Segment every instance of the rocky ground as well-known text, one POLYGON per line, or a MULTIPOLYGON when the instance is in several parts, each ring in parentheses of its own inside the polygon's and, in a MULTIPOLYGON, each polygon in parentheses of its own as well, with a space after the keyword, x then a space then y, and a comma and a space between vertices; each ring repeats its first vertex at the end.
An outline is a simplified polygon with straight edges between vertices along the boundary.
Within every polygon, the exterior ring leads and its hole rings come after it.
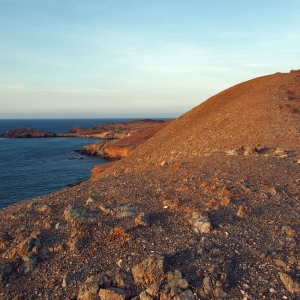
POLYGON ((89 181, 72 188, 10 206, 0 211, 0 231, 1 299, 130 299, 138 296, 142 299, 295 299, 300 295, 300 264, 299 235, 300 191, 299 164, 292 158, 267 157, 262 155, 244 156, 233 156, 222 153, 215 153, 208 157, 176 162, 142 174, 127 174, 104 178, 98 181, 89 181))
POLYGON ((0 299, 87 299, 149 300, 236 299, 300 299, 300 224, 299 220, 300 206, 300 70, 287 73, 279 73, 254 79, 221 92, 177 119, 173 121, 119 161, 100 168, 92 179, 77 186, 7 207, 0 211, 0 299))

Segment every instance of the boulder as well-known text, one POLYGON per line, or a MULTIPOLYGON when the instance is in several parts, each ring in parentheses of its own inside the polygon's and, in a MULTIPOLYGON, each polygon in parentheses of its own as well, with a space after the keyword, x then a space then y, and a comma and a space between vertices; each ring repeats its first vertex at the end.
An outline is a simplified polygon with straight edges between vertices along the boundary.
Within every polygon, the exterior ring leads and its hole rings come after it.
POLYGON ((152 283, 161 279, 165 274, 165 260, 164 256, 160 256, 156 257, 154 256, 148 258, 132 269, 132 273, 136 284, 142 284, 152 283))

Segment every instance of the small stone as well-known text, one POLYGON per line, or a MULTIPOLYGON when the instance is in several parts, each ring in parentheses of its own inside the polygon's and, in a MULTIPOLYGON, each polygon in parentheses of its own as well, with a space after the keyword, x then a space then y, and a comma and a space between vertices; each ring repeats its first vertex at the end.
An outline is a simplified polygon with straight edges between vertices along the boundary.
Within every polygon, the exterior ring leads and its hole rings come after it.
POLYGON ((112 212, 112 211, 111 207, 105 204, 101 204, 100 207, 100 208, 103 212, 107 214, 111 214, 112 212))
POLYGON ((20 272, 26 274, 34 269, 37 265, 37 259, 36 255, 31 255, 27 256, 25 254, 22 258, 23 262, 24 262, 20 270, 22 271, 20 272))
POLYGON ((189 218, 189 222, 194 228, 195 232, 199 233, 203 233, 207 234, 211 232, 212 228, 210 221, 207 215, 200 213, 195 212, 194 211, 193 216, 190 220, 189 218))
POLYGON ((206 295, 210 295, 213 291, 213 283, 211 277, 208 275, 206 275, 203 281, 203 290, 206 295))
POLYGON ((64 275, 63 279, 62 286, 65 288, 69 286, 70 286, 71 282, 75 279, 75 275, 74 274, 66 273, 68 274, 64 275))
POLYGON ((58 230, 63 227, 63 223, 59 222, 55 225, 55 229, 58 230))
POLYGON ((278 193, 277 192, 275 187, 271 187, 269 190, 269 193, 273 196, 274 196, 278 193))
POLYGON ((300 295, 300 284, 292 279, 290 276, 285 273, 281 272, 279 272, 279 276, 285 287, 289 292, 294 293, 298 295, 300 295))
POLYGON ((229 150, 225 151, 226 155, 230 156, 234 156, 238 155, 237 151, 235 150, 229 150))
POLYGON ((276 293, 276 290, 274 288, 270 288, 269 291, 271 293, 276 293))
POLYGON ((282 226, 282 232, 289 236, 294 237, 296 233, 295 230, 294 230, 289 226, 282 226))
POLYGON ((238 213, 237 211, 237 216, 241 218, 249 218, 252 212, 252 210, 251 209, 244 206, 239 206, 238 213))
POLYGON ((178 283, 179 287, 183 289, 184 290, 188 289, 189 285, 187 280, 183 278, 179 279, 178 283))
POLYGON ((86 205, 93 203, 94 201, 92 197, 89 197, 86 202, 86 205))
POLYGON ((280 259, 276 259, 274 263, 275 263, 276 266, 286 269, 287 266, 285 262, 284 262, 280 259))
POLYGON ((119 265, 117 266, 121 268, 124 264, 125 263, 123 259, 119 259, 116 264, 119 265))
POLYGON ((215 299, 221 300, 227 297, 227 293, 223 291, 222 287, 216 287, 213 292, 214 298, 215 299))
POLYGON ((150 215, 148 214, 146 214, 143 212, 141 213, 137 216, 135 220, 135 224, 138 226, 145 226, 145 227, 150 225, 150 215))

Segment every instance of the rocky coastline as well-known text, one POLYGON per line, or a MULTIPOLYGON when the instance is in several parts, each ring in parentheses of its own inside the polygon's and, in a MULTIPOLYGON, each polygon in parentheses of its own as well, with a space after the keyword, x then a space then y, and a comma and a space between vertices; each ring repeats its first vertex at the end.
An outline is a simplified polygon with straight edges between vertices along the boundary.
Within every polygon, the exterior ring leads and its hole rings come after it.
POLYGON ((99 124, 91 128, 85 128, 78 126, 71 128, 68 133, 53 133, 34 128, 28 128, 14 129, 6 131, 1 137, 6 138, 37 138, 60 137, 74 137, 95 138, 104 140, 105 141, 84 146, 80 152, 81 154, 102 156, 103 158, 114 159, 120 159, 126 156, 139 145, 141 144, 151 137, 160 130, 164 128, 169 122, 158 120, 145 119, 141 120, 134 120, 126 122, 119 122, 99 124))
POLYGON ((165 122, 161 120, 144 119, 139 120, 134 120, 126 122, 117 122, 101 124, 97 124, 91 128, 85 128, 78 126, 71 128, 68 133, 57 133, 47 132, 39 129, 33 128, 21 128, 13 129, 9 130, 2 134, 0 136, 6 138, 31 138, 54 137, 78 137, 93 138, 97 138, 105 140, 118 139, 130 136, 134 134, 139 133, 144 130, 149 129, 165 122))

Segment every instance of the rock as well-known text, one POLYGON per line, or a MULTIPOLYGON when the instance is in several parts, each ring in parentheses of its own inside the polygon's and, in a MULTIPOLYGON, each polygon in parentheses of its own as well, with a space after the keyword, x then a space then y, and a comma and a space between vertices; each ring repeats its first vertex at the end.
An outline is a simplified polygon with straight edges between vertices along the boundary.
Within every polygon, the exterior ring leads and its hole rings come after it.
POLYGON ((289 292, 297 294, 299 297, 300 295, 300 284, 292 279, 290 276, 285 273, 281 272, 278 272, 279 276, 285 287, 289 292))
POLYGON ((41 248, 41 242, 39 237, 37 236, 35 237, 30 237, 24 240, 18 247, 13 250, 10 256, 11 258, 23 255, 27 255, 31 253, 35 253, 39 251, 41 248))
POLYGON ((133 276, 136 284, 143 284, 152 283, 156 281, 161 279, 164 276, 165 272, 165 258, 162 256, 158 257, 150 257, 145 260, 141 263, 133 268, 132 271, 133 276))
POLYGON ((257 155, 258 153, 258 149, 254 146, 247 146, 245 147, 244 148, 244 155, 246 156, 253 155, 257 155))
POLYGON ((124 300, 129 299, 131 295, 130 291, 118 288, 110 287, 112 288, 105 289, 101 289, 99 290, 99 294, 100 300, 124 300))
POLYGON ((213 287, 215 282, 214 278, 210 277, 212 276, 207 275, 204 277, 203 284, 203 288, 204 294, 209 295, 213 292, 213 287))
POLYGON ((183 290, 187 289, 189 286, 189 285, 186 279, 183 279, 182 276, 181 272, 178 270, 176 270, 173 272, 168 273, 168 286, 170 291, 170 295, 172 298, 183 293, 183 290))
POLYGON ((141 300, 159 299, 159 295, 161 286, 161 281, 160 283, 159 281, 152 284, 144 291, 139 295, 140 299, 141 300))
POLYGON ((185 291, 179 295, 176 296, 172 299, 175 300, 194 300, 195 298, 191 290, 190 291, 189 289, 185 291))
POLYGON ((123 218, 127 217, 132 216, 139 210, 139 206, 136 205, 132 203, 122 203, 120 204, 114 208, 113 207, 113 212, 116 216, 118 218, 123 218))
POLYGON ((117 268, 111 272, 107 272, 107 277, 108 275, 111 279, 111 282, 112 286, 113 286, 125 289, 129 289, 132 287, 133 283, 133 278, 132 273, 124 269, 120 268, 117 268))
POLYGON ((289 236, 294 237, 296 234, 295 230, 294 230, 289 226, 282 226, 282 232, 289 236))
POLYGON ((222 287, 216 287, 213 292, 214 299, 219 300, 221 300, 227 297, 227 293, 223 291, 222 287))
POLYGON ((173 272, 168 272, 166 280, 162 281, 157 281, 155 282, 139 295, 140 300, 150 300, 159 299, 163 300, 178 299, 178 300, 183 299, 194 299, 193 293, 188 289, 189 285, 186 279, 182 278, 182 274, 178 269, 173 272))
POLYGON ((73 204, 70 204, 66 210, 64 212, 64 216, 65 220, 71 222, 80 221, 82 222, 87 220, 90 215, 90 211, 87 209, 83 207, 77 206, 73 204))
POLYGON ((107 214, 111 214, 112 212, 112 208, 106 204, 102 204, 101 203, 100 208, 103 212, 107 214))
POLYGON ((249 218, 252 212, 253 211, 249 208, 241 205, 241 207, 240 205, 237 213, 237 216, 241 218, 249 218))
POLYGON ((210 221, 207 215, 202 213, 197 212, 193 212, 193 216, 190 220, 189 218, 189 222, 194 228, 195 232, 199 233, 203 233, 207 234, 211 232, 212 228, 210 221))
POLYGON ((87 281, 89 282, 86 282, 80 287, 79 292, 77 299, 80 300, 99 300, 99 296, 98 293, 99 289, 99 285, 97 282, 91 281, 87 281))
POLYGON ((14 129, 6 131, 2 136, 2 137, 11 138, 36 138, 50 137, 54 137, 58 136, 54 133, 41 130, 33 128, 22 128, 20 129, 14 129))
POLYGON ((104 273, 100 273, 100 274, 93 276, 88 277, 86 281, 86 283, 96 282, 99 286, 99 287, 104 288, 109 288, 112 284, 112 279, 110 275, 104 273))
POLYGON ((86 205, 92 204, 94 201, 92 197, 89 197, 86 202, 86 205))
POLYGON ((75 251, 79 251, 80 249, 84 247, 85 243, 85 242, 84 238, 75 237, 73 241, 72 239, 69 244, 71 250, 75 251))
POLYGON ((0 282, 4 284, 7 283, 7 282, 12 271, 12 268, 10 264, 6 264, 2 266, 0 270, 0 282))
POLYGON ((58 230, 62 228, 63 227, 63 223, 62 222, 58 222, 55 226, 55 229, 58 230))
POLYGON ((237 151, 235 150, 229 150, 225 151, 226 155, 230 156, 234 156, 238 155, 237 151))
POLYGON ((135 224, 138 226, 149 226, 150 224, 150 215, 148 214, 146 214, 143 212, 139 214, 135 220, 135 224))
POLYGON ((24 273, 25 274, 33 270, 37 265, 37 259, 36 255, 30 255, 28 256, 24 255, 23 257, 22 255, 23 264, 20 269, 20 273, 24 273))
POLYGON ((63 278, 62 287, 66 288, 66 287, 70 286, 70 285, 75 278, 76 277, 75 274, 72 274, 69 273, 65 274, 63 278))

